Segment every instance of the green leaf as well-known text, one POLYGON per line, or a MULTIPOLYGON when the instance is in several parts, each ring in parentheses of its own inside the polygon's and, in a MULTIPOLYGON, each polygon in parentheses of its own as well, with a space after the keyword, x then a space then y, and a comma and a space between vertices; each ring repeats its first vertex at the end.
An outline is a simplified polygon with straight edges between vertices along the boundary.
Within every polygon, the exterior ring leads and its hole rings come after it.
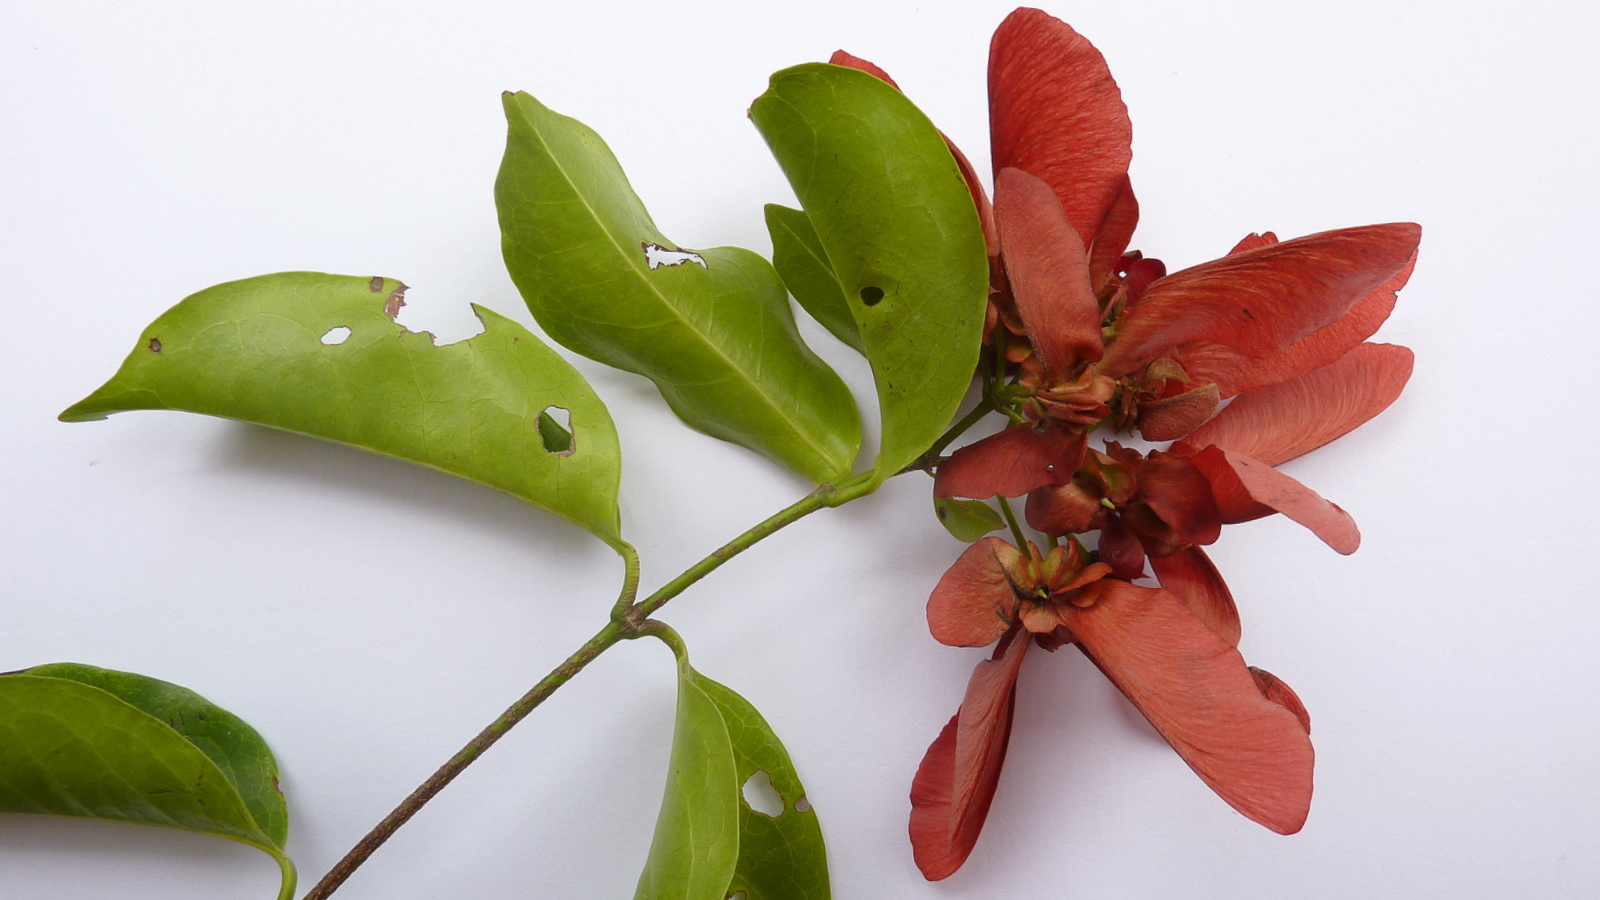
POLYGON ((78 664, 52 664, 0 676, 0 812, 86 817, 173 827, 225 837, 255 846, 276 858, 283 872, 281 898, 292 898, 295 884, 294 868, 283 851, 288 829, 287 808, 277 786, 277 765, 265 742, 248 724, 187 689, 144 676, 78 664))
POLYGON ((720 709, 730 737, 740 789, 740 851, 738 864, 728 892, 744 891, 748 900, 829 900, 830 890, 826 857, 820 825, 788 753, 763 717, 748 701, 724 685, 699 676, 699 685, 720 709), (780 814, 772 818, 751 807, 743 796, 743 786, 758 772, 764 772, 785 806, 780 814))
POLYGON ((934 498, 934 504, 936 516, 949 533, 959 540, 970 543, 978 540, 988 533, 1004 527, 1004 521, 996 510, 983 501, 948 498, 934 498))
POLYGON ((741 890, 749 900, 828 900, 830 892, 821 830, 786 750, 754 707, 732 690, 693 671, 685 655, 680 655, 677 717, 668 782, 648 860, 639 882, 634 900, 721 900, 741 890), (760 770, 784 800, 784 809, 774 818, 754 810, 743 797, 744 784, 760 770))
POLYGON ((953 157, 936 128, 903 94, 866 72, 825 64, 806 64, 774 73, 767 91, 753 103, 749 114, 774 154, 806 212, 842 288, 874 372, 883 420, 882 442, 874 473, 879 480, 893 475, 929 448, 949 423, 971 381, 979 353, 987 295, 988 262, 976 208, 953 157))
POLYGON ((507 94, 503 98, 509 125, 507 149, 495 187, 505 261, 513 279, 536 319, 551 338, 582 355, 652 379, 673 411, 689 425, 714 436, 746 446, 819 483, 840 479, 850 472, 860 441, 860 423, 854 401, 842 381, 799 340, 783 283, 767 260, 747 250, 727 247, 695 252, 681 250, 660 233, 604 141, 581 122, 556 114, 525 93, 507 94))
POLYGON ((773 246, 773 264, 790 292, 807 312, 837 338, 858 351, 866 352, 857 324, 820 240, 806 213, 776 204, 767 204, 763 210, 773 246))
POLYGON ((607 409, 578 372, 523 327, 477 305, 473 307, 487 331, 468 340, 438 348, 429 334, 409 332, 394 321, 406 287, 396 280, 299 272, 268 275, 215 286, 184 299, 149 326, 117 374, 98 391, 61 414, 64 421, 85 421, 132 409, 177 409, 237 419, 350 444, 426 465, 499 489, 575 522, 615 546, 621 545, 617 499, 621 450, 607 409), (540 419, 551 406, 569 412, 573 436, 570 453, 548 451, 540 419))

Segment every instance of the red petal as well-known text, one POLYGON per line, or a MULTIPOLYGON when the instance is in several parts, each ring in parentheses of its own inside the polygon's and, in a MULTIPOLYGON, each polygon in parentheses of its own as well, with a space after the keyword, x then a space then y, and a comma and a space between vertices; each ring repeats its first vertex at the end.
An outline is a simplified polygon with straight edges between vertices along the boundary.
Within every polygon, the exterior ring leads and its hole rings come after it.
POLYGON ((1033 347, 1048 370, 1059 375, 1067 373, 1078 362, 1099 360, 1102 350, 1099 304, 1090 286, 1088 264, 1083 242, 1066 218, 1060 202, 1048 184, 1020 169, 1003 168, 996 178, 995 215, 1008 281, 1033 347))
POLYGON ((997 648, 996 658, 980 663, 972 675, 961 707, 929 748, 915 776, 911 792, 912 809, 909 826, 915 861, 925 878, 933 882, 948 877, 961 867, 975 845, 993 798, 1010 736, 1017 672, 1030 641, 1026 635, 1016 635, 1005 648, 997 648))
POLYGON ((1218 385, 1221 395, 1226 397, 1278 383, 1335 362, 1376 332, 1394 309, 1398 292, 1408 281, 1416 262, 1415 252, 1410 261, 1387 282, 1361 299, 1340 319, 1300 340, 1281 353, 1259 360, 1252 359, 1220 344, 1201 342, 1180 345, 1176 352, 1179 362, 1195 381, 1211 381, 1218 385))
MULTIPOLYGON (((1209 446, 1204 450, 1189 457, 1189 461, 1208 479, 1222 524, 1235 524, 1249 521, 1273 514, 1275 510, 1260 503, 1253 498, 1227 460, 1225 451, 1215 446, 1209 446)), ((1176 453, 1182 446, 1178 445, 1173 449, 1176 453)))
POLYGON ((997 495, 1017 497, 1044 485, 1064 483, 1069 480, 1082 462, 1086 447, 1086 435, 1082 430, 1049 426, 1042 432, 1029 423, 1015 426, 957 450, 939 466, 934 488, 935 497, 987 498, 997 495))
POLYGON ((1090 283, 1096 292, 1100 291, 1113 276, 1136 228, 1139 215, 1139 206, 1129 180, 1125 175, 1115 198, 1090 245, 1090 283))
POLYGON ((869 61, 856 57, 841 49, 834 52, 828 61, 832 64, 857 69, 871 74, 899 90, 897 83, 882 69, 869 61))
POLYGON ((1144 575, 1145 552, 1135 533, 1130 529, 1120 515, 1109 516, 1101 531, 1098 547, 1101 559, 1112 567, 1114 574, 1119 578, 1129 580, 1137 579, 1144 575))
POLYGON ((1198 428, 1215 415, 1222 399, 1216 384, 1206 383, 1185 392, 1165 399, 1140 404, 1138 408, 1138 424, 1142 438, 1150 441, 1170 441, 1184 437, 1198 428))
POLYGON ((926 614, 931 634, 942 643, 954 646, 985 646, 997 640, 1010 626, 1017 600, 1007 576, 1007 570, 1013 567, 1020 556, 1020 550, 999 538, 985 537, 967 548, 939 581, 928 600, 926 614))
POLYGON ((1222 522, 1207 478, 1188 461, 1163 454, 1144 460, 1139 470, 1139 499, 1145 503, 1166 523, 1186 540, 1196 544, 1211 544, 1219 537, 1222 522))
POLYGON ((1268 671, 1252 666, 1249 670, 1263 696, 1285 708, 1295 715, 1308 735, 1312 732, 1309 714, 1295 692, 1284 682, 1268 671))
POLYGON ((1012 12, 997 29, 991 43, 988 80, 990 101, 992 158, 995 173, 1012 166, 1031 173, 1050 184, 1063 205, 1067 217, 1086 246, 1093 241, 1121 189, 1131 157, 1131 125, 1119 91, 1101 54, 1070 26, 1038 10, 1025 8, 1012 12))
POLYGON ((1413 354, 1409 349, 1395 345, 1364 343, 1334 363, 1288 381, 1240 395, 1216 417, 1184 439, 1180 450, 1199 448, 1212 444, 1275 466, 1316 449, 1352 431, 1387 408, 1398 397, 1412 372, 1413 354))
POLYGON ((1139 258, 1131 260, 1124 257, 1124 274, 1122 282, 1128 304, 1135 304, 1151 284, 1166 276, 1166 266, 1161 260, 1152 258, 1139 258))
POLYGON ((1097 498, 1074 481, 1058 485, 1044 486, 1029 493, 1025 509, 1025 518, 1030 526, 1043 533, 1059 535, 1088 532, 1096 527, 1095 522, 1106 511, 1097 498))
MULTIPOLYGON (((1207 448, 1220 451, 1227 467, 1237 480, 1239 486, 1251 501, 1276 511, 1306 527, 1339 553, 1349 555, 1359 548, 1360 539, 1359 530, 1349 514, 1298 481, 1261 461, 1220 448, 1207 448)), ((1191 460, 1215 485, 1223 478, 1214 478, 1206 462, 1201 462, 1201 454, 1191 460)), ((1214 456, 1207 461, 1214 463, 1214 456)))
POLYGON ((1232 255, 1278 243, 1278 239, 1274 232, 1269 231, 1262 233, 1253 233, 1240 240, 1230 251, 1228 255, 1232 255))
POLYGON ((1211 630, 1231 645, 1236 646, 1241 635, 1241 627, 1237 609, 1230 591, 1208 556, 1198 547, 1191 547, 1163 557, 1151 556, 1149 562, 1163 588, 1177 597, 1203 620, 1211 630))
POLYGON ((1410 222, 1345 229, 1322 233, 1227 256, 1170 275, 1152 284, 1131 308, 1098 368, 1112 378, 1128 374, 1180 343, 1191 341, 1219 342, 1253 358, 1268 357, 1339 318, 1359 300, 1386 282, 1406 265, 1420 241, 1420 228, 1410 222))
POLYGON ((1209 787, 1239 812, 1281 834, 1299 831, 1308 813, 1312 790, 1313 750, 1305 731, 1293 713, 1263 696, 1238 652, 1170 592, 1106 580, 1085 589, 1099 592, 1094 605, 1065 613, 1082 650, 1138 709, 1209 787))

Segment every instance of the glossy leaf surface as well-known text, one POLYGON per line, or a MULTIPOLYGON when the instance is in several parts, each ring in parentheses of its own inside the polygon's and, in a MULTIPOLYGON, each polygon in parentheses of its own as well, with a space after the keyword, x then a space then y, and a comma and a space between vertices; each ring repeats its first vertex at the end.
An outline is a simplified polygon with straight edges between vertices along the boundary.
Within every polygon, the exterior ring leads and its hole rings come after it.
POLYGON ((487 331, 466 341, 437 348, 429 334, 409 332, 390 318, 403 301, 404 286, 396 280, 302 272, 268 275, 215 286, 184 299, 149 326, 117 374, 99 390, 62 414, 63 421, 87 421, 130 409, 175 409, 237 419, 349 444, 426 465, 496 488, 579 524, 615 546, 621 542, 617 500, 621 454, 609 412, 578 372, 519 324, 474 305, 487 331), (550 406, 568 411, 573 436, 570 453, 547 451, 538 421, 550 406))
POLYGON ((759 712, 735 692, 696 673, 685 658, 680 658, 677 716, 667 786, 648 859, 636 892, 636 900, 720 900, 742 890, 748 900, 828 900, 829 886, 821 831, 788 755, 759 712), (760 770, 785 803, 779 815, 771 818, 752 808, 742 795, 746 780, 760 770))
POLYGON ((679 418, 705 433, 746 446, 819 483, 848 475, 860 444, 860 424, 853 398, 841 380, 800 341, 780 276, 764 258, 741 248, 683 251, 660 233, 603 139, 582 123, 551 111, 528 94, 506 94, 503 100, 509 124, 507 149, 495 187, 506 263, 514 282, 546 334, 563 345, 596 360, 652 379, 679 418))
POLYGON ((76 664, 54 664, 0 676, 0 812, 86 817, 173 827, 225 837, 255 846, 276 858, 284 872, 283 896, 293 896, 294 871, 283 852, 288 826, 286 805, 277 788, 277 764, 262 738, 243 721, 187 689, 144 676, 76 664))
POLYGON ((765 216, 773 247, 773 264, 790 292, 807 312, 839 340, 859 351, 865 352, 859 329, 819 238, 806 213, 776 204, 766 204, 765 216))
POLYGON ((808 63, 773 74, 768 90, 752 104, 750 115, 780 164, 825 249, 855 321, 875 377, 884 427, 874 477, 887 478, 921 455, 945 429, 965 393, 977 361, 987 297, 988 261, 977 210, 957 163, 936 128, 901 92, 866 72, 834 65, 808 63))

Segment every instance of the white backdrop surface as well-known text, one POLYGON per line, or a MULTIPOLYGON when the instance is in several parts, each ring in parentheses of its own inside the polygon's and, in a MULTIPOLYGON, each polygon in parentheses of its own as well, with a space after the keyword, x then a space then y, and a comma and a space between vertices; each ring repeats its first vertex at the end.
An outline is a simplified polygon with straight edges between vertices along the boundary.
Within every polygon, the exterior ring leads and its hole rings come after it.
MULTIPOLYGON (((1403 398, 1375 422, 1287 470, 1354 513, 1365 545, 1347 560, 1281 517, 1229 528, 1214 554, 1240 602, 1246 657, 1293 683, 1314 717, 1318 792, 1305 831, 1287 839, 1246 821, 1213 796, 1084 658, 1070 651, 1032 659, 1023 673, 1011 752, 986 833, 966 867, 943 884, 921 880, 904 837, 911 775, 982 652, 938 646, 921 620, 927 592, 961 547, 931 517, 924 477, 899 478, 865 501, 807 519, 724 567, 664 610, 702 670, 753 700, 789 746, 822 819, 838 898, 1579 898, 1600 894, 1600 682, 1595 371, 1600 81, 1591 49, 1600 14, 1580 3, 1070 3, 1049 7, 1105 52, 1131 110, 1142 221, 1134 245, 1178 268, 1215 257, 1251 230, 1293 234, 1405 219, 1425 225, 1420 265, 1380 338, 1415 348, 1417 371, 1403 398)), ((109 377, 148 321, 187 294, 217 282, 292 268, 397 277, 414 286, 402 322, 455 341, 474 332, 468 301, 532 323, 501 264, 491 187, 504 140, 499 91, 522 88, 605 136, 664 232, 684 247, 768 246, 760 205, 793 197, 744 112, 772 71, 844 48, 877 62, 987 171, 985 54, 1007 3, 117 3, 9 2, 0 11, 0 437, 0 670, 68 659, 141 672, 192 687, 255 724, 276 748, 294 821, 289 846, 307 886, 439 763, 604 622, 621 568, 600 542, 507 496, 394 460, 238 423, 158 412, 69 427, 54 416, 109 377)), ((669 653, 651 641, 609 652, 496 747, 354 876, 341 898, 629 897, 648 847, 666 766, 674 696, 669 653)), ((808 489, 760 458, 680 426, 648 383, 569 355, 611 407, 624 445, 622 512, 650 589, 808 489)), ((151 827, 0 816, 0 898, 271 898, 276 866, 246 846, 151 827)), ((872 394, 866 366, 815 326, 805 331, 862 397, 872 394)))

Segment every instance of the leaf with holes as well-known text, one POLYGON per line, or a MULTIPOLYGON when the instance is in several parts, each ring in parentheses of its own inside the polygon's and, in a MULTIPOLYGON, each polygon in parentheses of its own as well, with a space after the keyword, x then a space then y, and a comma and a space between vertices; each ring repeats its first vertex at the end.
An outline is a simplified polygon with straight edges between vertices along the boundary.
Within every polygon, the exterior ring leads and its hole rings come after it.
POLYGON ((726 247, 700 251, 680 250, 659 232, 604 141, 584 124, 551 111, 529 95, 507 93, 503 100, 509 124, 507 147, 495 188, 507 268, 534 316, 551 339, 594 359, 652 379, 679 418, 705 433, 746 446, 819 483, 840 479, 850 473, 860 441, 860 422, 852 396, 838 376, 800 341, 782 281, 767 260, 745 249, 726 247))
POLYGON ((861 352, 865 352, 859 329, 819 238, 805 212, 774 204, 766 204, 765 218, 773 246, 773 264, 788 289, 805 311, 842 342, 861 352))
POLYGON ((621 456, 615 428, 605 407, 579 373, 522 326, 479 306, 472 307, 487 330, 471 339, 439 347, 428 333, 411 333, 393 321, 406 289, 399 281, 301 272, 269 275, 219 285, 186 298, 149 326, 115 378, 60 416, 65 421, 86 421, 133 409, 177 409, 242 420, 345 443, 416 462, 496 488, 577 523, 617 548, 621 543, 617 498, 621 456), (569 432, 552 414, 568 417, 569 432))
POLYGON ((830 893, 827 863, 820 825, 789 755, 760 713, 743 697, 721 684, 697 675, 699 685, 721 711, 733 751, 736 777, 741 788, 739 861, 728 892, 744 891, 748 900, 828 900, 830 893), (745 793, 750 781, 763 775, 783 807, 771 815, 753 807, 745 793))
POLYGON ((277 785, 277 765, 265 742, 248 724, 188 689, 141 675, 76 664, 52 664, 0 676, 0 812, 86 817, 172 827, 230 838, 261 849, 279 862, 282 875, 280 900, 293 897, 296 873, 284 851, 288 828, 287 808, 277 785))
POLYGON ((638 885, 636 900, 719 900, 742 892, 747 900, 826 900, 830 895, 823 836, 789 756, 760 714, 736 692, 695 672, 684 657, 680 656, 677 717, 667 786, 648 859, 638 885), (784 806, 770 815, 752 807, 745 795, 746 783, 764 774, 784 806))
POLYGON ((858 328, 876 381, 884 427, 874 475, 880 480, 891 476, 926 451, 949 424, 971 381, 979 353, 988 289, 988 261, 977 210, 956 162, 937 129, 903 94, 868 73, 829 64, 806 64, 773 74, 768 90, 752 104, 750 114, 788 178, 830 262, 858 328))

